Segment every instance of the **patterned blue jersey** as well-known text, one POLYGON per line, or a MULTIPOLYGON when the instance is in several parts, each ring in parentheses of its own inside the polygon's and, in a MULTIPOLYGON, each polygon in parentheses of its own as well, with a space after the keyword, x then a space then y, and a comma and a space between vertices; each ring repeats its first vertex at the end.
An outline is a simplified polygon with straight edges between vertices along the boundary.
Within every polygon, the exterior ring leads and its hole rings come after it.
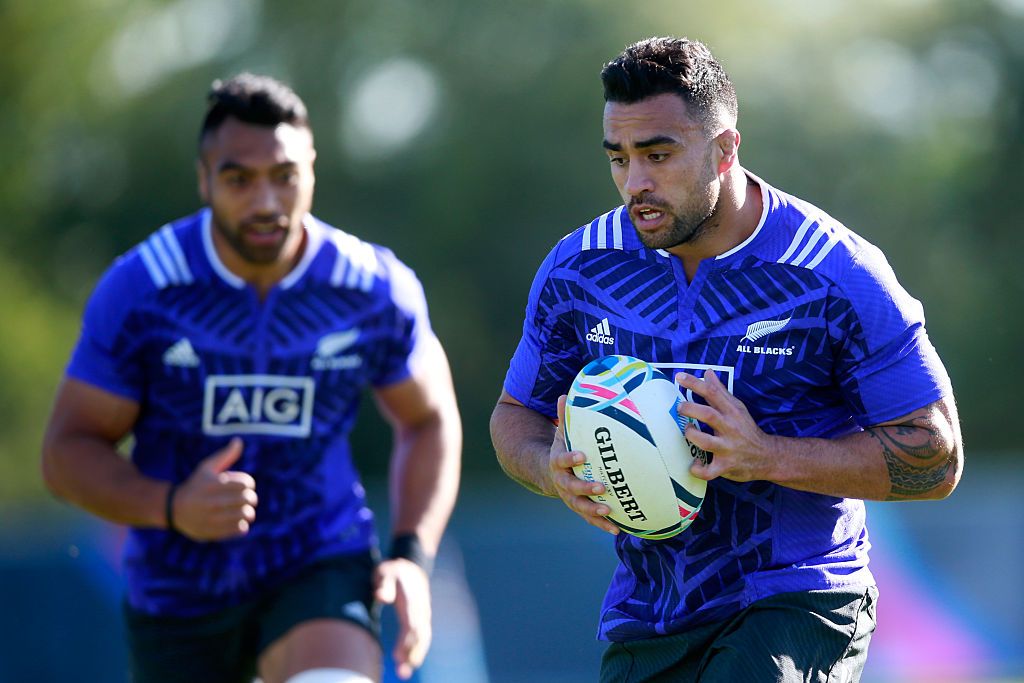
POLYGON ((195 615, 236 604, 324 556, 359 551, 376 544, 373 520, 347 444, 362 391, 368 386, 385 386, 407 378, 421 343, 432 336, 422 289, 414 274, 385 249, 360 240, 308 216, 305 222, 306 246, 300 262, 261 302, 256 292, 222 264, 212 245, 209 209, 165 226, 114 263, 101 279, 86 308, 82 332, 66 374, 139 403, 141 412, 134 430, 133 462, 147 476, 177 482, 185 480, 202 460, 239 435, 245 444, 241 458, 231 469, 252 473, 259 499, 255 521, 245 538, 201 544, 159 529, 130 529, 123 555, 129 602, 134 608, 154 614, 195 615))
MULTIPOLYGON (((558 396, 566 393, 575 374, 592 359, 612 352, 640 357, 672 374, 713 369, 766 433, 795 437, 836 437, 912 412, 950 392, 949 380, 925 332, 922 307, 902 288, 879 250, 813 206, 755 179, 760 185, 765 209, 754 233, 741 244, 714 259, 704 260, 689 284, 679 258, 642 246, 623 206, 563 237, 541 266, 530 292, 523 335, 506 377, 505 391, 528 407, 553 418, 558 396)), ((604 602, 598 637, 620 642, 673 633, 733 614, 755 600, 780 592, 845 587, 860 588, 874 583, 868 565, 864 502, 803 492, 762 481, 739 483, 720 478, 710 482, 700 516, 686 532, 666 541, 648 541, 621 533, 615 538, 619 564, 604 602)))

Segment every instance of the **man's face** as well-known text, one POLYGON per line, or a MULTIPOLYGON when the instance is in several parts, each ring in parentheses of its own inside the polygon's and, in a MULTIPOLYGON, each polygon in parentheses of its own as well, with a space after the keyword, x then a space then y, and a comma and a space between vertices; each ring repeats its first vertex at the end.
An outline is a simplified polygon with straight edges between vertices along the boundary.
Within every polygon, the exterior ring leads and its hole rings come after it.
POLYGON ((604 111, 604 147, 610 161, 612 176, 643 245, 653 249, 667 249, 696 241, 713 224, 720 194, 720 184, 716 168, 715 142, 689 114, 682 98, 673 94, 662 94, 629 104, 607 102, 604 111))
POLYGON ((311 210, 314 182, 313 163, 315 156, 309 129, 283 124, 272 127, 249 124, 234 118, 229 118, 203 141, 198 167, 201 198, 211 207, 213 224, 219 235, 245 263, 256 266, 271 265, 294 259, 302 245, 304 216, 311 210))

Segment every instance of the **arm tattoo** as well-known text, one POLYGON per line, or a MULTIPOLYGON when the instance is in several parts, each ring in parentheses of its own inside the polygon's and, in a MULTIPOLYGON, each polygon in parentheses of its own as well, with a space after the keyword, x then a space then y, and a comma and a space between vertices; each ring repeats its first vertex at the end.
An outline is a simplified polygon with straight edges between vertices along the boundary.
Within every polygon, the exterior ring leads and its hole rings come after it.
POLYGON ((942 485, 952 464, 950 455, 943 446, 937 429, 926 414, 918 414, 899 424, 873 427, 866 431, 881 444, 891 484, 891 490, 888 500, 894 501, 913 499, 942 485))

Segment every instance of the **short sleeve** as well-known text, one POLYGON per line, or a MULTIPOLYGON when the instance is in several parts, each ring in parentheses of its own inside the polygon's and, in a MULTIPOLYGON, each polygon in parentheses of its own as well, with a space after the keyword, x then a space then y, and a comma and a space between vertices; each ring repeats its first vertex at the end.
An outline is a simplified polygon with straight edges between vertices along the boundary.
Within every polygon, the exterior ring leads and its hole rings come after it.
POLYGON ((91 295, 84 311, 80 335, 66 370, 66 375, 116 394, 139 401, 143 390, 143 375, 137 347, 124 333, 124 322, 130 308, 130 293, 134 292, 128 273, 129 268, 123 261, 116 264, 104 274, 91 295))
POLYGON ((387 249, 380 249, 379 255, 382 263, 386 269, 393 321, 391 335, 381 361, 374 369, 370 381, 374 386, 381 387, 396 383, 410 377, 427 344, 435 337, 430 324, 427 302, 422 285, 414 272, 387 249))
POLYGON ((582 366, 581 347, 573 323, 574 303, 578 279, 574 269, 560 266, 558 262, 559 247, 555 247, 541 265, 531 287, 527 304, 522 336, 511 360, 504 384, 505 391, 527 407, 552 418, 557 415, 557 398, 567 392, 572 380, 582 366))
POLYGON ((881 252, 870 245, 857 254, 834 296, 830 297, 828 314, 830 335, 837 352, 835 370, 838 382, 858 424, 865 427, 902 416, 931 403, 951 392, 950 379, 926 331, 923 307, 900 284, 881 252))

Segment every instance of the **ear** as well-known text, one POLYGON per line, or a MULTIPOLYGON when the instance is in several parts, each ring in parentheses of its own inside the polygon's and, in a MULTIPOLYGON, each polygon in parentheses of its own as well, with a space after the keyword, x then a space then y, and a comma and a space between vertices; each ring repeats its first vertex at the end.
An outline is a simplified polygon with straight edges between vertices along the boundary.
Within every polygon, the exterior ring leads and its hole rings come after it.
POLYGON ((201 159, 196 159, 197 185, 198 193, 201 200, 204 204, 209 204, 209 184, 210 180, 208 176, 207 168, 201 159))
POLYGON ((738 150, 741 138, 739 131, 733 128, 730 128, 723 131, 716 137, 715 142, 718 146, 720 154, 718 165, 718 173, 723 174, 732 169, 738 162, 738 150))

